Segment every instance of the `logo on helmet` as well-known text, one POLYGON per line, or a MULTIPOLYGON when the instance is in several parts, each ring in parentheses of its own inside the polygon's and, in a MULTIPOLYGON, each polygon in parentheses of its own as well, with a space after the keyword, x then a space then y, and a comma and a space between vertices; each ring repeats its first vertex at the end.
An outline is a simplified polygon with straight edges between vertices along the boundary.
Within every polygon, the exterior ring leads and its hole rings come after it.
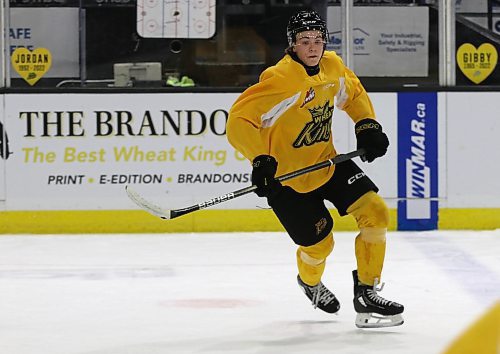
POLYGON ((309 10, 304 10, 297 13, 290 18, 287 27, 287 37, 289 46, 293 46, 295 42, 297 34, 304 31, 315 30, 320 31, 324 40, 327 41, 329 36, 327 28, 326 23, 315 11, 309 10))

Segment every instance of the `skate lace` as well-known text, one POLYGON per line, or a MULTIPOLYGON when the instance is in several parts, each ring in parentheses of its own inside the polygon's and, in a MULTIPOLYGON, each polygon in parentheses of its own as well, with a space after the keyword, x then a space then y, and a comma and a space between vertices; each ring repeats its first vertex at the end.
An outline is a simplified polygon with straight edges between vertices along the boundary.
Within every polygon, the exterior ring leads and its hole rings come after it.
POLYGON ((369 289, 366 290, 366 293, 369 299, 377 304, 381 305, 382 306, 389 306, 393 304, 393 302, 386 299, 376 293, 382 291, 385 284, 386 283, 382 283, 380 287, 376 287, 380 284, 379 283, 378 279, 376 278, 374 283, 373 288, 369 289))
POLYGON ((311 288, 312 295, 312 304, 316 310, 319 303, 326 305, 333 301, 335 298, 334 294, 332 293, 320 282, 319 284, 311 288))

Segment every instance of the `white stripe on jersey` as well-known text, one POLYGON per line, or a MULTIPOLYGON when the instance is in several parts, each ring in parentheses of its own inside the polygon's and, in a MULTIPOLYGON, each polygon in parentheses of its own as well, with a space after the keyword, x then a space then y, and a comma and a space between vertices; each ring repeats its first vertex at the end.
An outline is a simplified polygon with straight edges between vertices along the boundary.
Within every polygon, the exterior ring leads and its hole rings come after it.
POLYGON ((335 104, 339 109, 343 109, 343 107, 348 99, 348 95, 346 91, 345 82, 345 78, 340 76, 339 81, 339 89, 335 97, 336 99, 336 104, 335 104))
POLYGON ((262 128, 267 128, 273 125, 278 118, 290 108, 293 104, 297 102, 297 101, 301 95, 301 91, 295 94, 295 95, 285 99, 273 107, 267 112, 261 115, 262 128))

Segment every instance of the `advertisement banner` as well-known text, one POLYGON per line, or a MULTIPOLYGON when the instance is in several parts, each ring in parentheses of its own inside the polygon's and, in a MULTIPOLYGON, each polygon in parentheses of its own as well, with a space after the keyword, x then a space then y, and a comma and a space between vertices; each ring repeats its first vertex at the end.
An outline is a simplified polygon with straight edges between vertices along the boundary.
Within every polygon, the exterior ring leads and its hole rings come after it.
MULTIPOLYGON (((7 162, 7 207, 11 210, 68 210, 131 209, 135 206, 126 197, 125 186, 129 185, 158 203, 173 202, 184 208, 186 203, 199 202, 249 185, 251 168, 247 160, 230 146, 226 138, 225 129, 229 108, 238 94, 158 94, 66 94, 6 95, 6 111, 13 154, 7 162)), ((252 196, 245 198, 245 203, 264 204, 252 196)), ((225 203, 234 208, 239 201, 225 203)))
MULTIPOLYGON (((352 48, 354 56, 354 69, 359 76, 424 77, 428 75, 429 27, 429 12, 428 7, 396 7, 356 6, 353 10, 353 39, 352 48)), ((330 36, 326 49, 333 50, 342 56, 341 8, 337 6, 329 6, 327 14, 328 29, 330 36)))
MULTIPOLYGON (((227 142, 226 125, 229 110, 239 93, 146 93, 86 94, 69 94, 5 94, 5 120, 9 135, 10 158, 6 161, 6 210, 129 210, 138 208, 127 197, 125 190, 126 184, 147 199, 163 208, 184 208, 251 185, 251 164, 227 142)), ((396 159, 383 159, 372 172, 370 164, 362 164, 384 192, 384 197, 396 198, 396 159)), ((331 128, 338 152, 347 152, 355 149, 353 123, 346 114, 336 110, 331 128)), ((372 95, 374 105, 384 120, 387 133, 395 136, 396 125, 396 94, 377 93, 372 95)), ((251 194, 214 206, 219 209, 244 209, 269 208, 265 199, 251 194)))
POLYGON ((430 230, 437 229, 438 223, 438 181, 437 100, 437 93, 411 92, 407 93, 398 93, 398 230, 430 230))

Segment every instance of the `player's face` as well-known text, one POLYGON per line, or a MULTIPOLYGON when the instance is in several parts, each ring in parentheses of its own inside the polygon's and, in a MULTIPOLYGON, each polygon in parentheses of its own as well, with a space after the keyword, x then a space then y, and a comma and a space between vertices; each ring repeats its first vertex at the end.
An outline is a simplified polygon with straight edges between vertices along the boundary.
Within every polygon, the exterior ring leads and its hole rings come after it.
POLYGON ((297 34, 295 43, 293 47, 293 51, 297 54, 298 58, 307 66, 314 66, 318 64, 320 60, 322 55, 325 42, 320 31, 305 31, 297 34))

